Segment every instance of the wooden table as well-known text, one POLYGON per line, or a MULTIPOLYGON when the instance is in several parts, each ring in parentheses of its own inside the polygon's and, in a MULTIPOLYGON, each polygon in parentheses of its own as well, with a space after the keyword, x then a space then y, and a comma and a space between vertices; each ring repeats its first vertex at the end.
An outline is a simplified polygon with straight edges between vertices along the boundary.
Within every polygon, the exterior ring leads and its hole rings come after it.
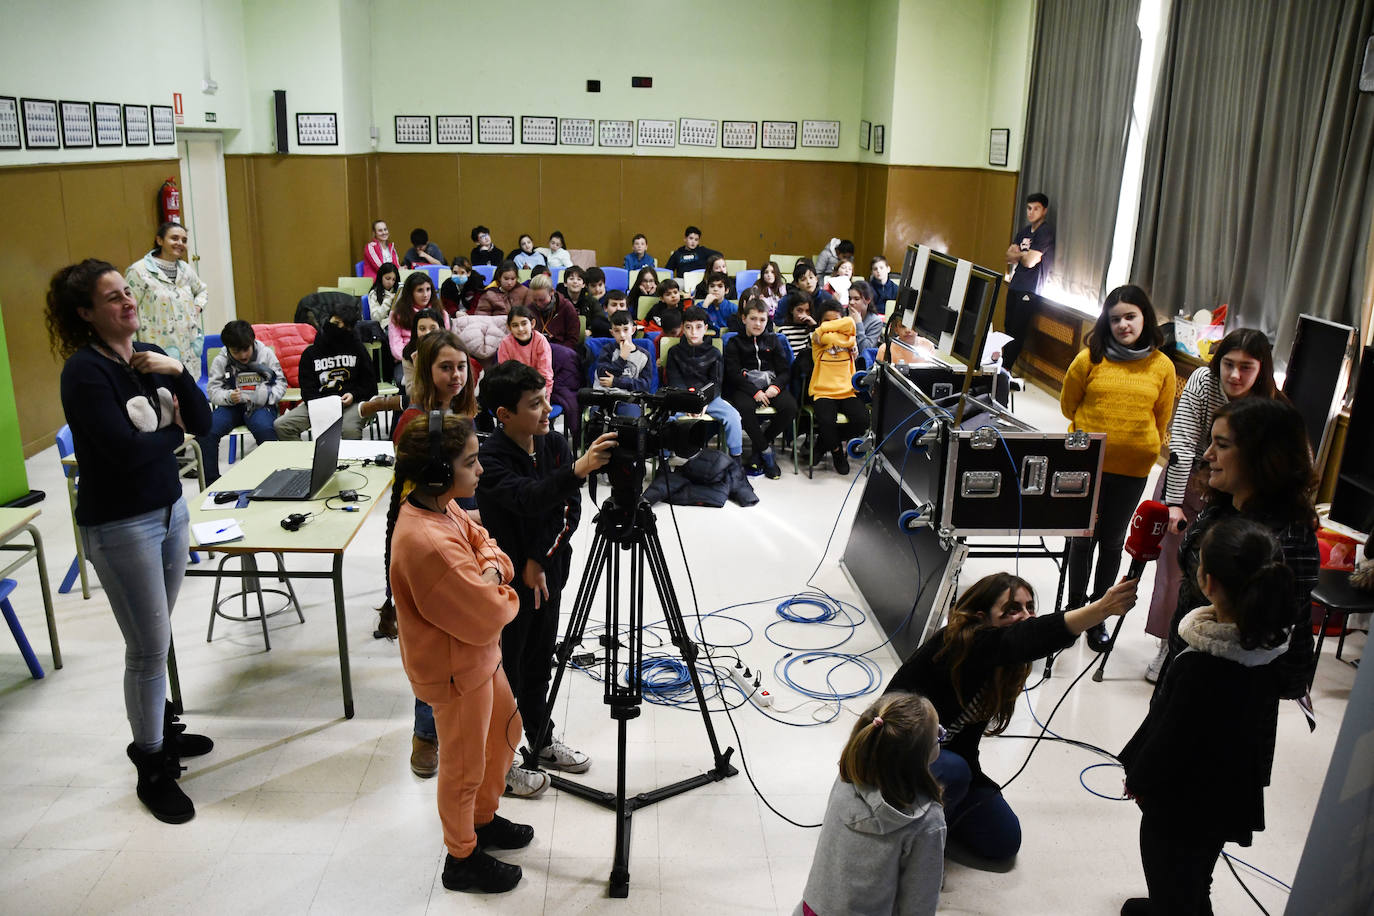
POLYGON ((36 559, 54 667, 60 670, 63 666, 58 638, 42 540, 33 520, 41 514, 41 510, 33 508, 0 508, 0 551, 17 552, 21 555, 0 570, 0 578, 4 578, 30 559, 36 559), (33 541, 30 545, 10 544, 13 539, 23 533, 28 533, 33 541))
MULTIPOLYGON (((337 472, 314 501, 256 501, 241 509, 229 504, 202 511, 203 495, 190 508, 190 524, 228 518, 238 519, 245 536, 241 541, 199 546, 192 534, 192 546, 230 555, 269 553, 323 554, 333 557, 331 571, 286 569, 286 575, 293 579, 330 579, 333 583, 339 655, 345 718, 353 718, 354 708, 351 687, 342 572, 344 552, 392 481, 391 468, 354 464, 346 471, 337 472), (344 488, 355 490, 367 500, 349 504, 357 507, 356 513, 326 508, 325 497, 335 496, 344 488), (281 528, 281 520, 292 513, 316 513, 296 532, 281 528)), ((212 487, 213 491, 252 490, 275 469, 295 467, 309 468, 312 462, 313 442, 264 442, 235 464, 212 487)), ((251 578, 261 574, 251 568, 239 571, 204 568, 187 569, 187 576, 251 578)), ((180 705, 179 686, 174 655, 169 653, 169 670, 175 702, 180 705)), ((336 499, 329 501, 334 506, 344 505, 336 499)))

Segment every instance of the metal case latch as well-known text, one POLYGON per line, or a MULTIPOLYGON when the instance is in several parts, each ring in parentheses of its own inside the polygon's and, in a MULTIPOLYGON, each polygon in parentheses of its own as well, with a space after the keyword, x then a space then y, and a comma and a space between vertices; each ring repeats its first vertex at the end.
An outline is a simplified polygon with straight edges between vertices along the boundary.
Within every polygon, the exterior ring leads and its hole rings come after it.
POLYGON ((997 471, 967 471, 962 474, 960 492, 962 497, 971 498, 996 498, 1000 493, 1002 474, 997 471))
POLYGON ((1064 446, 1066 450, 1075 451, 1084 451, 1088 449, 1091 441, 1089 433, 1085 431, 1074 431, 1067 433, 1064 442, 1064 446))
POLYGON ((1038 496, 1044 494, 1048 476, 1048 456, 1028 455, 1023 458, 1020 480, 1022 495, 1038 496))
POLYGON ((974 430, 970 438, 970 448, 978 450, 985 450, 994 448, 997 444, 999 437, 999 432, 992 426, 981 426, 974 430))
POLYGON ((1086 497, 1089 493, 1092 476, 1088 471, 1064 471, 1055 473, 1052 480, 1051 497, 1086 497))

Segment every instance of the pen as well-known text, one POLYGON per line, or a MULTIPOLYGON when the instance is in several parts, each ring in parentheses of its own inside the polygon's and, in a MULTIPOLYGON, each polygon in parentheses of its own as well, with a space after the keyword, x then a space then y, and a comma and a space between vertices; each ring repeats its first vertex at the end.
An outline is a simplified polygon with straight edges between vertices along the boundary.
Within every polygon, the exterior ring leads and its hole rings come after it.
POLYGON ((232 528, 235 523, 231 523, 230 525, 227 525, 216 530, 213 534, 218 535, 226 532, 232 528))

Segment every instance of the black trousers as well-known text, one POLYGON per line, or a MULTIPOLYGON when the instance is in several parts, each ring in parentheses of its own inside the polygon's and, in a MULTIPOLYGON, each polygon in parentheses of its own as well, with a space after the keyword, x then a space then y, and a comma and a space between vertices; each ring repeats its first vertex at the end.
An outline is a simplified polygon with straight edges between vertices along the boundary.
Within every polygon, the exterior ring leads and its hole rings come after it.
POLYGON ((1003 366, 1013 373, 1017 358, 1031 329, 1034 316, 1039 309, 1041 299, 1036 293, 1024 290, 1008 289, 1005 305, 1005 332, 1015 338, 1003 348, 1003 366))
POLYGON ((789 429, 798 411, 797 403, 790 393, 783 391, 769 401, 774 410, 775 414, 760 416, 755 413, 757 403, 752 396, 740 390, 731 393, 728 400, 740 413, 741 425, 751 444, 755 454, 763 452, 780 433, 789 429))
POLYGON ((816 428, 815 432, 816 438, 815 453, 819 455, 833 450, 840 445, 840 435, 838 427, 838 415, 843 414, 849 422, 848 430, 851 437, 860 436, 867 430, 869 423, 869 414, 867 406, 856 395, 840 400, 829 398, 816 398, 812 405, 816 428))
POLYGON ((1156 810, 1148 804, 1141 804, 1142 817, 1139 835, 1140 851, 1152 912, 1172 916, 1211 916, 1210 890, 1213 870, 1224 845, 1222 837, 1203 820, 1179 818, 1177 814, 1156 810))
POLYGON ((1146 479, 1104 472, 1100 479, 1097 520, 1093 537, 1070 538, 1068 561, 1068 601, 1067 608, 1071 609, 1101 597, 1114 584, 1122 562, 1124 545, 1130 521, 1143 493, 1146 479), (1098 551, 1092 591, 1088 593, 1088 580, 1094 549, 1098 551))
POLYGON ((534 608, 532 592, 525 588, 518 569, 516 573, 517 592, 520 598, 520 609, 515 619, 505 626, 501 634, 502 662, 521 717, 530 754, 526 760, 531 762, 552 738, 554 723, 548 716, 547 702, 552 670, 552 653, 557 637, 561 592, 552 588, 538 609, 534 608))

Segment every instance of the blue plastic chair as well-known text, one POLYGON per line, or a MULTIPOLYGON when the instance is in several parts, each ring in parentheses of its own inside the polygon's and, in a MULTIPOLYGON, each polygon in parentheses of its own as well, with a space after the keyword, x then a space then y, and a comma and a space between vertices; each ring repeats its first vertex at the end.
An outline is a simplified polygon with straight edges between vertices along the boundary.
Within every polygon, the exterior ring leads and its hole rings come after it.
MULTIPOLYGON (((614 338, 602 337, 591 337, 584 342, 590 355, 587 371, 587 382, 589 387, 594 387, 596 383, 595 375, 596 365, 602 351, 615 343, 614 338)), ((651 364, 656 366, 656 349, 652 340, 645 338, 634 338, 633 343, 647 354, 651 364)), ((650 373, 649 386, 649 393, 655 393, 658 388, 658 372, 650 373)))
POLYGON ((496 267, 493 265, 477 265, 472 268, 483 277, 485 283, 490 284, 494 278, 496 267))
POLYGON ((365 276, 364 267, 364 262, 360 260, 354 264, 355 272, 355 276, 360 277, 365 276))
POLYGON ((760 270, 756 269, 747 269, 739 272, 736 276, 736 292, 741 294, 746 290, 750 288, 756 283, 760 270))
MULTIPOLYGON (((59 594, 66 594, 70 592, 78 576, 81 580, 82 596, 87 600, 90 596, 89 585, 86 572, 81 534, 74 515, 79 474, 78 468, 63 464, 62 469, 67 483, 76 549, 76 554, 64 576, 59 587, 59 594)), ((57 431, 55 438, 60 458, 70 457, 74 452, 72 436, 69 426, 65 425, 57 431)))
POLYGON ((223 349, 222 338, 220 334, 204 334, 202 348, 200 356, 201 372, 198 384, 202 392, 206 392, 208 384, 208 371, 210 361, 208 357, 209 349, 223 349))
POLYGON ((440 271, 444 268, 440 265, 422 264, 424 265, 416 265, 414 269, 418 271, 423 271, 429 276, 436 293, 440 284, 440 271))
POLYGON ((43 679, 44 671, 29 643, 9 600, 9 596, 18 584, 14 579, 0 579, 0 612, 3 616, 27 665, 33 679, 43 679))
POLYGON ((562 274, 566 268, 559 266, 550 268, 550 272, 551 280, 555 287, 561 282, 562 274))
POLYGON ((873 368, 876 364, 877 347, 864 348, 859 358, 864 362, 860 368, 873 368))
POLYGON ((606 277, 606 290, 612 290, 627 291, 629 280, 628 272, 622 267, 601 267, 606 277))

